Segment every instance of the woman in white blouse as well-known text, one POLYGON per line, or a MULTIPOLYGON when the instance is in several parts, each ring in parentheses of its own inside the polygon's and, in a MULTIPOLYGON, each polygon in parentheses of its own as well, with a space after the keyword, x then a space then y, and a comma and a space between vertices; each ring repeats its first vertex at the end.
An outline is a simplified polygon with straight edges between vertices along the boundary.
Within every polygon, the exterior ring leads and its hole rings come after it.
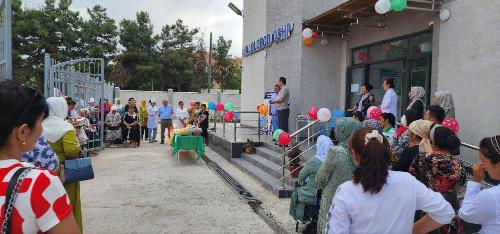
POLYGON ((184 104, 181 100, 178 104, 180 106, 176 109, 175 114, 175 116, 177 121, 176 124, 177 128, 183 128, 185 127, 185 123, 189 118, 188 110, 185 107, 184 109, 184 104))
POLYGON ((480 159, 480 163, 474 165, 472 180, 468 182, 466 191, 462 206, 459 211, 459 217, 468 222, 482 225, 481 233, 500 233, 500 186, 498 185, 481 191, 481 182, 484 178, 484 171, 487 171, 491 178, 496 180, 500 180, 500 135, 489 138, 484 138, 480 143, 480 151, 479 155, 480 159))
POLYGON ((328 215, 329 219, 325 232, 328 233, 426 233, 438 228, 443 225, 450 223, 455 214, 451 205, 445 200, 441 194, 431 190, 408 173, 388 170, 391 155, 388 143, 379 131, 368 128, 362 128, 353 135, 350 146, 357 167, 354 173, 353 180, 346 182, 339 186, 336 193, 328 215), (416 210, 422 210, 428 214, 414 224, 414 215, 416 210))

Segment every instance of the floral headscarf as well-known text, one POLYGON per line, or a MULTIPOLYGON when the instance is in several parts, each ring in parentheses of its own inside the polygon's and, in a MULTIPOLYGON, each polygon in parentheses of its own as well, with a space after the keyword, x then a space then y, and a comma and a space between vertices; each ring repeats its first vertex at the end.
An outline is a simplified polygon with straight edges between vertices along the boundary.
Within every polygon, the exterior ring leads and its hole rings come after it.
POLYGON ((360 128, 361 128, 361 124, 360 122, 349 117, 344 117, 337 119, 335 122, 335 135, 340 146, 348 147, 350 137, 354 134, 353 133, 360 128))
POLYGON ((452 96, 452 94, 446 91, 437 91, 435 94, 435 99, 436 104, 442 107, 445 111, 445 117, 451 118, 455 118, 454 107, 454 102, 452 96))
POLYGON ((425 120, 414 120, 409 126, 409 131, 414 134, 422 138, 422 140, 419 147, 421 153, 422 152, 428 153, 432 152, 432 148, 430 145, 430 131, 433 124, 431 121, 425 120))
POLYGON ((377 120, 371 119, 369 119, 362 122, 362 124, 363 127, 369 127, 375 130, 377 130, 381 132, 383 131, 383 126, 381 122, 377 120))
POLYGON ((407 106, 407 110, 411 109, 414 104, 417 100, 421 100, 423 103, 423 100, 425 96, 425 90, 423 87, 415 86, 413 87, 411 87, 409 95, 410 95, 410 101, 411 101, 408 107, 407 106))

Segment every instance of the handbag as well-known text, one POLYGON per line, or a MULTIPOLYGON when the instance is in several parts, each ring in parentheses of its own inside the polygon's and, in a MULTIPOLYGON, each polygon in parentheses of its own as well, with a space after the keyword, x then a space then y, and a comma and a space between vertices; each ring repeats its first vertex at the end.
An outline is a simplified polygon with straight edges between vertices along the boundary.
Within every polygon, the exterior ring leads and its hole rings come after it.
POLYGON ((68 160, 65 160, 63 164, 64 164, 64 174, 65 182, 72 182, 89 180, 94 178, 94 174, 91 161, 91 158, 87 157, 80 157, 80 158, 68 160))
POLYGON ((23 182, 27 175, 31 172, 32 168, 28 167, 22 167, 16 171, 13 175, 10 180, 6 191, 5 204, 5 216, 2 225, 2 233, 12 233, 12 220, 13 210, 17 197, 19 191, 23 182))
POLYGON ((120 128, 120 126, 108 126, 108 128, 107 126, 108 130, 119 130, 120 128))

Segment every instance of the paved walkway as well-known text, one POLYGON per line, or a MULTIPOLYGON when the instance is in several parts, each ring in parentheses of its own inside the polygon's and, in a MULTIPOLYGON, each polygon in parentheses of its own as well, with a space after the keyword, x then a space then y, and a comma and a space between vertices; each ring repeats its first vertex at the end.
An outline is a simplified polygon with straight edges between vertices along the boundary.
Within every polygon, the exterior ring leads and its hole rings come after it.
MULTIPOLYGON (((170 153, 170 148, 164 145, 143 143, 140 148, 125 148, 107 149, 92 159, 96 178, 92 180, 81 183, 81 192, 85 233, 273 233, 268 225, 221 180, 216 174, 207 167, 202 160, 199 164, 194 162, 192 154, 181 156, 180 166, 170 153)), ((216 154, 207 147, 207 154, 216 154)))

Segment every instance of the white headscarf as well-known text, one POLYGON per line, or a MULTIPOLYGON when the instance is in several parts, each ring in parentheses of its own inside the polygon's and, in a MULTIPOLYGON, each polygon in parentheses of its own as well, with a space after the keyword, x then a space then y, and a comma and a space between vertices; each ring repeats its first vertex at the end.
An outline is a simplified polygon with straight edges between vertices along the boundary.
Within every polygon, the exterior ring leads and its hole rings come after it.
POLYGON ((328 154, 329 149, 333 146, 332 140, 330 138, 323 135, 322 135, 318 137, 316 145, 317 147, 317 152, 315 157, 319 159, 322 163, 325 160, 328 154))
POLYGON ((43 128, 43 132, 42 134, 49 142, 53 143, 59 140, 65 133, 69 131, 74 130, 74 127, 69 123, 64 120, 68 114, 68 108, 66 100, 62 97, 51 97, 46 100, 49 108, 49 117, 44 120, 42 124, 43 128))

